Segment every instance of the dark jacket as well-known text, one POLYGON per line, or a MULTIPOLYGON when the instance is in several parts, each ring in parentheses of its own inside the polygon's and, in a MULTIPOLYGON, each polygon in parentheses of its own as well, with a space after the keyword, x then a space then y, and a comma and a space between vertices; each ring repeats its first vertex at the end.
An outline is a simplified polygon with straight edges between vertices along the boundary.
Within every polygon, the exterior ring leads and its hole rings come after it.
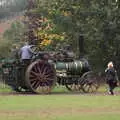
POLYGON ((113 68, 108 68, 105 70, 106 76, 106 81, 109 85, 109 82, 113 82, 117 83, 118 79, 117 73, 115 69, 113 68))

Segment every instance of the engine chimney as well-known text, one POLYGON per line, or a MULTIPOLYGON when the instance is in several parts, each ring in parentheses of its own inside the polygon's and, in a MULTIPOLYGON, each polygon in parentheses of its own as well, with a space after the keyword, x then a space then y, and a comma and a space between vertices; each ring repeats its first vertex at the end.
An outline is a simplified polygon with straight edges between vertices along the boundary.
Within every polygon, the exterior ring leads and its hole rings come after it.
POLYGON ((82 35, 79 36, 78 44, 79 46, 78 45, 79 49, 79 58, 83 58, 84 54, 84 36, 82 35))

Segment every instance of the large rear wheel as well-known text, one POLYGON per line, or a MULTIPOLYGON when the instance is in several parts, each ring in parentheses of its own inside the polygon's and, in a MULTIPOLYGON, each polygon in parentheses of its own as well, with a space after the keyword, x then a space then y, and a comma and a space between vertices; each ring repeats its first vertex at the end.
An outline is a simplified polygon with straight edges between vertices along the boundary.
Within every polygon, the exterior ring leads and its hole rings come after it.
POLYGON ((53 65, 49 64, 49 63, 42 60, 38 60, 29 65, 27 70, 26 73, 26 82, 27 86, 31 89, 32 92, 40 94, 41 93, 50 93, 55 84, 56 80, 56 75, 55 70, 53 65))

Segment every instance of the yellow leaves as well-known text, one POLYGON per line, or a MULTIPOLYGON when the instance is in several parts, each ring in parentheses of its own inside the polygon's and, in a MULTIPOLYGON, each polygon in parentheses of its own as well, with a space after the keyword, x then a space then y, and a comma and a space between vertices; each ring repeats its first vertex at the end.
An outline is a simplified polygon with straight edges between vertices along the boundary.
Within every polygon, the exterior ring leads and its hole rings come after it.
POLYGON ((40 43, 40 45, 41 47, 50 45, 51 44, 51 40, 45 39, 40 43))
POLYGON ((65 16, 70 16, 71 14, 71 12, 69 11, 62 11, 62 14, 65 16))
MULTIPOLYGON (((62 34, 55 34, 56 30, 57 29, 53 29, 56 27, 54 23, 49 18, 42 16, 36 17, 38 16, 31 17, 27 16, 26 18, 28 25, 28 29, 30 29, 29 31, 28 38, 29 40, 33 40, 34 37, 37 41, 38 46, 40 46, 42 48, 46 48, 48 47, 49 49, 50 45, 52 45, 50 46, 54 45, 54 43, 61 41, 65 40, 64 39, 64 35, 62 34), (32 30, 32 34, 31 32, 32 30)), ((64 12, 62 13, 66 16, 69 15, 69 12, 64 12)), ((53 11, 49 11, 49 14, 53 14, 51 12, 53 11)))
POLYGON ((52 34, 44 32, 38 32, 38 38, 40 41, 40 45, 39 43, 40 47, 43 47, 51 45, 54 41, 55 40, 60 40, 60 41, 64 40, 64 36, 62 35, 56 34, 52 34))
POLYGON ((50 16, 52 13, 52 11, 50 9, 48 13, 49 13, 50 16))
POLYGON ((63 40, 64 38, 64 36, 63 35, 55 34, 50 34, 46 37, 48 37, 48 39, 53 41, 56 40, 63 40))
POLYGON ((47 37, 50 36, 46 33, 42 32, 38 32, 38 37, 40 41, 40 47, 42 47, 47 46, 51 44, 51 40, 47 37))

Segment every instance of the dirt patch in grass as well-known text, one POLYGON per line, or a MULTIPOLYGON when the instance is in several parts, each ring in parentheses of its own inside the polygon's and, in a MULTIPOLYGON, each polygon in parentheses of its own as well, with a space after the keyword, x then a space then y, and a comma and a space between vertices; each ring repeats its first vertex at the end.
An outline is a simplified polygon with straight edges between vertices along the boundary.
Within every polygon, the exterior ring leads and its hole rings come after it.
POLYGON ((10 111, 12 110, 6 110, 0 111, 0 115, 13 116, 21 116, 21 115, 23 116, 30 115, 28 116, 36 114, 37 115, 48 116, 48 115, 52 116, 57 115, 62 115, 77 114, 98 114, 103 113, 103 114, 107 113, 108 114, 112 114, 117 113, 115 114, 120 114, 120 107, 119 109, 117 108, 93 108, 95 109, 91 108, 93 109, 88 108, 84 109, 86 108, 81 108, 77 109, 79 108, 75 108, 69 107, 71 108, 51 108, 41 109, 25 110, 18 110, 12 111, 14 110, 10 111))

